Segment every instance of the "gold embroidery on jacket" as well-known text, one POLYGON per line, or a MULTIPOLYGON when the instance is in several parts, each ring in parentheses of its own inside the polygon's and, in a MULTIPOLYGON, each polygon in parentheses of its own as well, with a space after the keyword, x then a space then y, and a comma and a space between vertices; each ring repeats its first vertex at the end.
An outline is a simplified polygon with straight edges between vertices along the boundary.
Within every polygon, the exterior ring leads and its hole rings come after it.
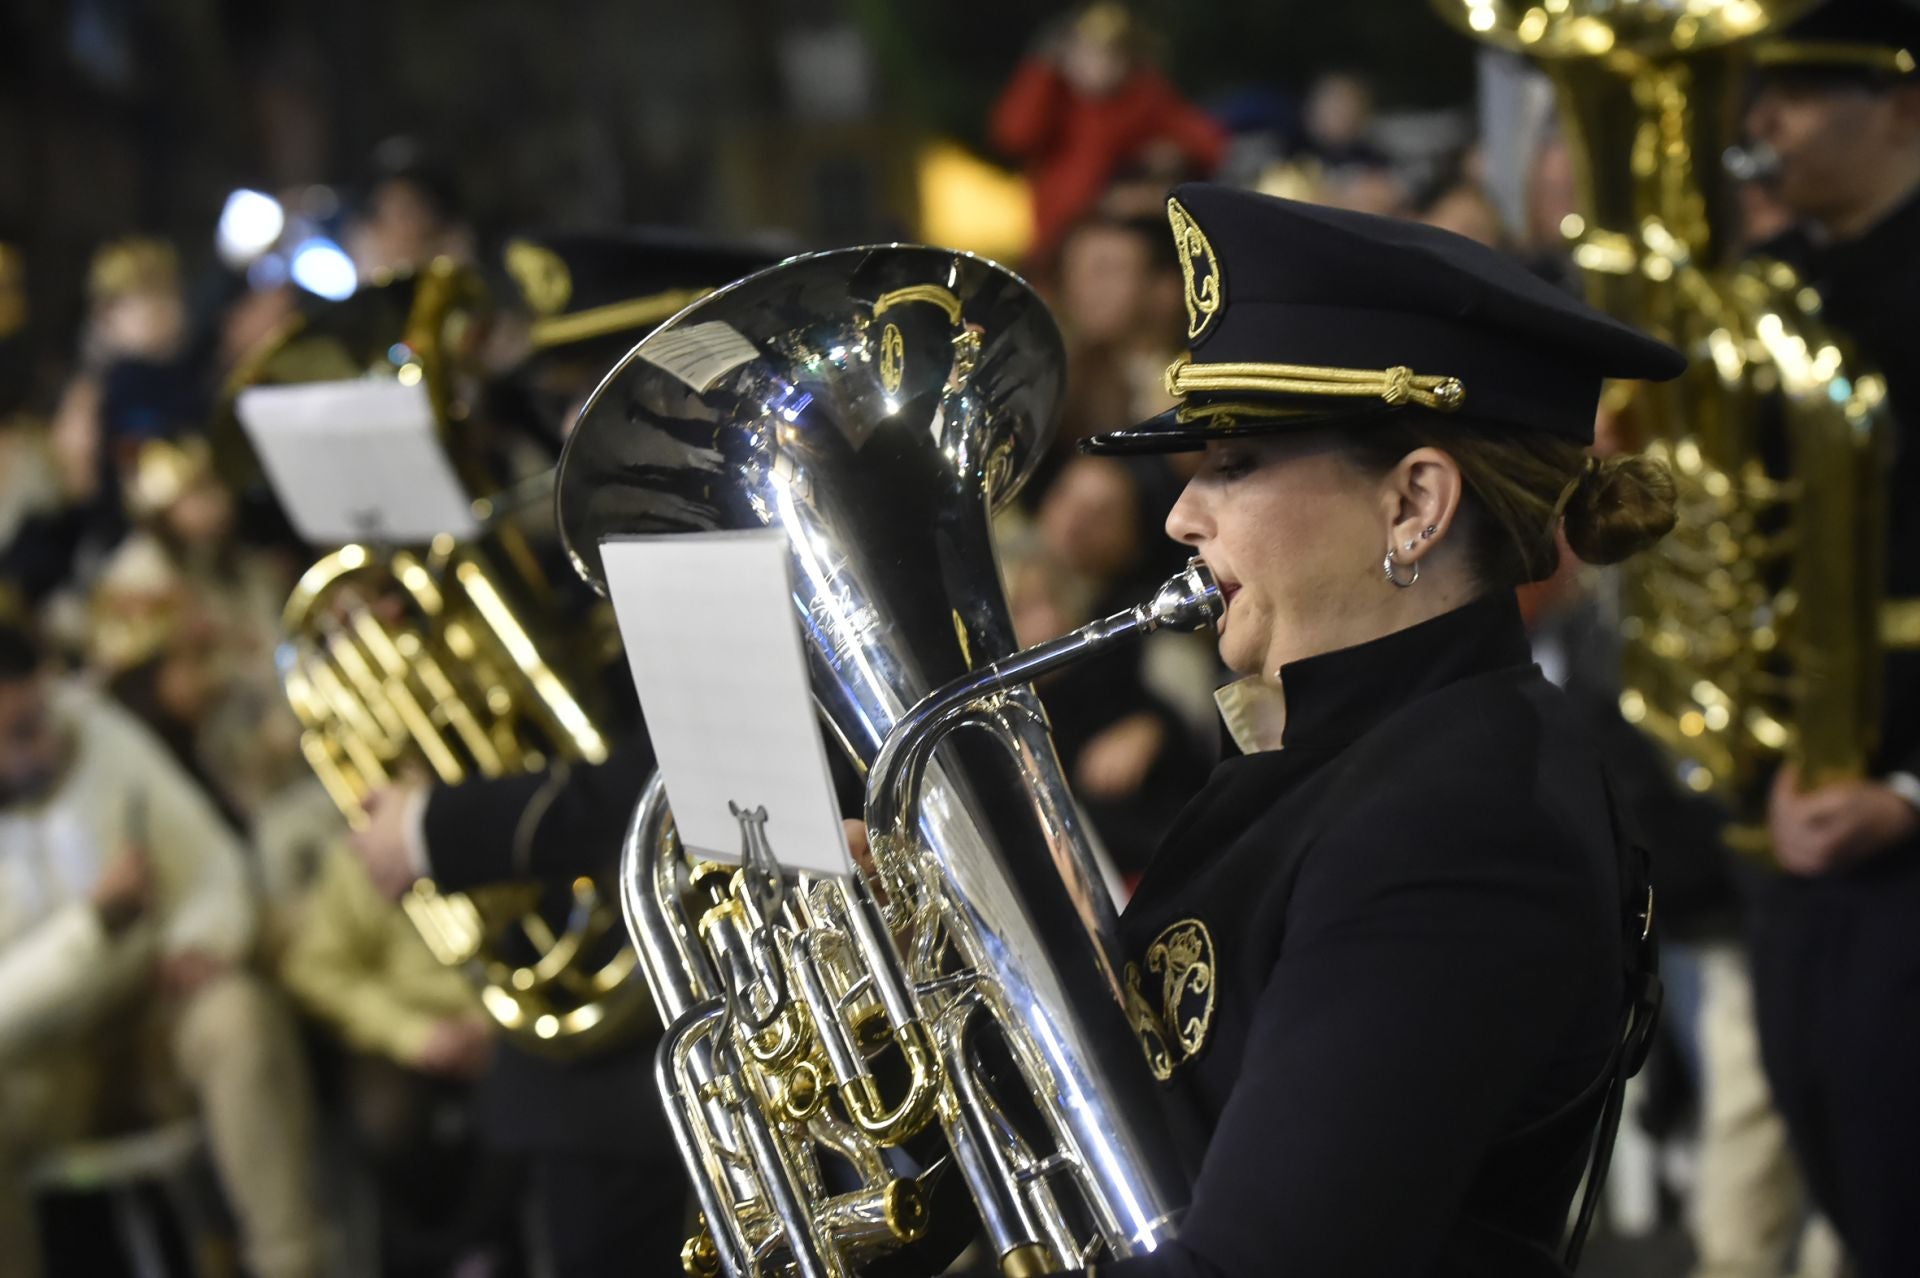
POLYGON ((1215 1004, 1216 959, 1212 939, 1204 922, 1186 918, 1164 929, 1146 951, 1146 970, 1159 977, 1159 1005, 1157 1009, 1143 991, 1141 966, 1130 961, 1126 968, 1125 1010, 1156 1080, 1167 1080, 1180 1061, 1195 1056, 1205 1044, 1215 1004))

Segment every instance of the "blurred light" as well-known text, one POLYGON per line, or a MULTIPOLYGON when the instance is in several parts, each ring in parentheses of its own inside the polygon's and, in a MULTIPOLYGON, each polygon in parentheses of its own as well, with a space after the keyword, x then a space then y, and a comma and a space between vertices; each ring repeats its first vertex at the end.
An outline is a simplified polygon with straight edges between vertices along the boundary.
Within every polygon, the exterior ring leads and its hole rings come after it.
POLYGON ((1598 56, 1606 53, 1612 48, 1615 38, 1613 31, 1604 21, 1584 15, 1571 23, 1576 43, 1589 56, 1598 56))
POLYGON ((242 188, 234 191, 228 196, 217 224, 216 246, 219 256, 229 267, 237 269, 251 262, 272 247, 286 226, 285 212, 277 200, 261 192, 242 188))
POLYGON ((306 290, 329 300, 340 301, 352 295, 357 287, 357 273, 351 260, 341 248, 329 240, 316 236, 303 241, 293 252, 290 270, 294 282, 306 290))
POLYGON ((980 253, 993 258, 1014 259, 1024 254, 1032 238, 1031 207, 1026 183, 1021 177, 977 158, 952 142, 935 142, 922 151, 918 159, 917 185, 921 215, 920 237, 925 243, 980 253))
POLYGON ((297 200, 299 210, 305 217, 318 221, 324 221, 336 215, 340 208, 340 200, 334 189, 325 185, 315 184, 304 188, 297 200))
POLYGON ((246 279, 250 288, 259 291, 278 287, 286 282, 288 273, 287 261, 283 255, 276 253, 269 253, 253 261, 246 269, 246 279))

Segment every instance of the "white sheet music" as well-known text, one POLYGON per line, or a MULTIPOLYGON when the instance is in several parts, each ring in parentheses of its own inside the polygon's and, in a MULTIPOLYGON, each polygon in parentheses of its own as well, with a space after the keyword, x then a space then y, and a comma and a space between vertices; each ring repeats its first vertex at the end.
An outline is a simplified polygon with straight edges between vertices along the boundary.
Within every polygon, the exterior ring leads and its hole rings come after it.
POLYGON ((235 409, 290 520, 303 539, 320 545, 369 540, 414 545, 445 532, 465 541, 479 532, 470 501, 439 441, 425 385, 368 379, 249 388, 239 394, 235 409))
POLYGON ((819 873, 844 873, 851 867, 810 687, 793 597, 787 538, 778 530, 607 539, 601 544, 607 584, 681 841, 700 855, 738 863, 742 836, 728 803, 768 809, 768 842, 783 865, 819 873))
POLYGON ((729 323, 717 320, 682 326, 650 337, 640 347, 637 357, 665 370, 699 393, 705 393, 728 372, 758 357, 758 349, 729 323))

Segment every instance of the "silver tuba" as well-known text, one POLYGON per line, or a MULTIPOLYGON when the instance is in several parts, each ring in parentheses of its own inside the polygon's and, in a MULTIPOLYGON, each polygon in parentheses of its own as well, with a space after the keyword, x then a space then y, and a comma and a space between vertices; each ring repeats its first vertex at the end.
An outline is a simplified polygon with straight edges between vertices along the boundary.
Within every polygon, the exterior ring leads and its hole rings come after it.
POLYGON ((1116 917, 1029 681, 1043 671, 1160 625, 1198 628, 1217 616, 1219 598, 1197 563, 1148 604, 1017 655, 989 533, 990 510, 1012 496, 1040 458, 1060 402, 1064 364, 1060 335, 1042 302, 1011 272, 967 254, 921 247, 878 247, 804 256, 736 283, 683 312, 634 348, 589 401, 561 463, 557 508, 563 536, 583 576, 603 587, 600 543, 618 537, 778 526, 789 537, 796 608, 821 718, 866 782, 873 865, 840 878, 782 873, 751 814, 742 813, 744 865, 693 863, 681 853, 657 775, 633 818, 623 855, 622 905, 665 1024, 657 1075, 705 1220, 681 1258, 690 1274, 839 1276, 918 1239, 928 1224, 930 1184, 949 1170, 964 1180, 1003 1275, 1022 1275, 1153 1252, 1171 1238, 1189 1187, 1126 1007, 1116 917))

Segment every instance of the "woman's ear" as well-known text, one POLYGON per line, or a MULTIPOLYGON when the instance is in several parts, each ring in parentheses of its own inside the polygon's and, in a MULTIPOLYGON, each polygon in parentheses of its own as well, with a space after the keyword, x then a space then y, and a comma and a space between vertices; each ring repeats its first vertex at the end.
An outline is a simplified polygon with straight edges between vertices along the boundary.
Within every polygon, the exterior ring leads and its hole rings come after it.
POLYGON ((1387 518, 1387 535, 1390 549, 1399 562, 1412 564, 1445 538, 1457 514, 1463 493, 1463 479, 1457 462, 1447 453, 1435 447, 1422 447, 1407 453, 1386 477, 1381 501, 1387 518))

